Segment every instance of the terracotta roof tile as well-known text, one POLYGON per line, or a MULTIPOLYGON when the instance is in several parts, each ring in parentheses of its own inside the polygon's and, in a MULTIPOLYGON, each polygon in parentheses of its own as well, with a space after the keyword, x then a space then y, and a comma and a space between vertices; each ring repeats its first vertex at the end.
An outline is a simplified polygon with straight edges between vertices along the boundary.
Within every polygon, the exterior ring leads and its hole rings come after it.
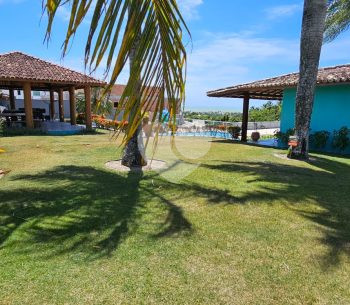
POLYGON ((126 85, 115 84, 115 86, 114 84, 111 90, 111 94, 119 97, 122 95, 125 89, 126 85))
POLYGON ((86 85, 99 86, 104 86, 106 83, 102 81, 72 70, 40 59, 35 57, 24 54, 20 52, 10 52, 12 53, 0 54, 0 81, 23 80, 49 82, 57 83, 86 85))
MULTIPOLYGON (((252 82, 207 92, 207 95, 211 97, 226 97, 239 98, 243 97, 246 92, 250 92, 251 98, 262 99, 278 99, 282 98, 283 90, 290 87, 296 87, 299 79, 299 73, 292 73, 284 75, 252 82)), ((346 65, 343 65, 331 67, 321 68, 318 73, 317 84, 333 84, 350 83, 350 64, 346 65)))

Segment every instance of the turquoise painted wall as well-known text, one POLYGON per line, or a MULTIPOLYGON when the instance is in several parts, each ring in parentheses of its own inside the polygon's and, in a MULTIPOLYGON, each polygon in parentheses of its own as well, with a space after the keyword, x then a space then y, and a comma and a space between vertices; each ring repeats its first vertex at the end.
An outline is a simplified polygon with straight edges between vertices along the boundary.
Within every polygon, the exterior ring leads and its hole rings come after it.
MULTIPOLYGON (((339 129, 344 126, 350 127, 350 85, 336 85, 332 86, 320 86, 316 88, 315 98, 311 124, 311 133, 322 130, 326 130, 333 134, 333 131, 339 129)), ((284 132, 289 129, 294 127, 296 88, 284 89, 284 95, 282 103, 281 124, 281 131, 284 132)), ((326 150, 330 150, 329 146, 326 150)))

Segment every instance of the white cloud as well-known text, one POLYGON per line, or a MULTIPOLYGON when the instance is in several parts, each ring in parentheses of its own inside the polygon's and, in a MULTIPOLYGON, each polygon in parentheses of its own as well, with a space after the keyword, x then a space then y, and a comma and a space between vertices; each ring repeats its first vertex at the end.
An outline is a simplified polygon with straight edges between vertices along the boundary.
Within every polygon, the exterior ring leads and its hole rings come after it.
POLYGON ((232 110, 240 110, 240 103, 236 102, 231 99, 213 99, 206 96, 207 91, 263 78, 275 76, 276 70, 285 69, 287 73, 294 71, 297 65, 299 56, 299 42, 294 40, 271 39, 240 35, 234 33, 226 35, 208 35, 202 43, 194 46, 194 51, 188 57, 188 75, 186 91, 187 93, 187 109, 209 109, 226 108, 232 110), (210 105, 205 107, 202 105, 210 105))
POLYGON ((198 12, 197 10, 200 5, 203 4, 203 0, 178 0, 178 4, 181 12, 184 18, 188 20, 196 19, 199 18, 198 12))
POLYGON ((267 16, 268 19, 275 19, 287 17, 291 16, 298 12, 302 11, 302 4, 300 3, 298 4, 284 5, 274 6, 276 7, 271 7, 265 10, 265 12, 267 16))

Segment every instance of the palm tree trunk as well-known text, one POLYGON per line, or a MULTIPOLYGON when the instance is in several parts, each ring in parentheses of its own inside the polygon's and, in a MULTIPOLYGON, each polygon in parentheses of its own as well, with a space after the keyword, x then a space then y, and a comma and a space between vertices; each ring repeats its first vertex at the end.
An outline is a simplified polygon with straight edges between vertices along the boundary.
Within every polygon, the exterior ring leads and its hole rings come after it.
POLYGON ((327 9, 327 0, 304 0, 304 8, 302 28, 301 39, 301 45, 300 49, 301 53, 300 58, 300 77, 297 90, 296 103, 296 107, 295 126, 299 144, 296 150, 295 155, 297 158, 308 159, 309 141, 309 132, 314 99, 314 95, 317 79, 320 56, 323 40, 323 36, 325 25, 325 21, 327 9))
MULTIPOLYGON (((135 132, 128 142, 127 142, 123 152, 122 161, 121 160, 122 165, 129 167, 129 168, 147 166, 147 159, 146 159, 144 146, 142 134, 142 130, 141 119, 140 123, 135 132)), ((140 92, 137 102, 134 105, 129 117, 129 120, 137 120, 140 115, 139 106, 141 102, 141 84, 139 84, 136 90, 140 92)), ((134 63, 135 57, 139 43, 139 34, 130 51, 129 62, 130 60, 130 71, 132 71, 132 67, 134 63)))

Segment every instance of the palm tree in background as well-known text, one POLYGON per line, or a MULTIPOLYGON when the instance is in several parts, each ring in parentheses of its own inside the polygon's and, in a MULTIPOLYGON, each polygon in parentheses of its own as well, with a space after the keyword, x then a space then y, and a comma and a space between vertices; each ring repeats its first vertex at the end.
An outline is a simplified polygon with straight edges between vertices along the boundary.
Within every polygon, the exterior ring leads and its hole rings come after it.
POLYGON ((143 116, 155 105, 155 115, 152 121, 152 125, 158 117, 160 121, 164 106, 164 98, 168 98, 168 104, 171 119, 175 128, 177 110, 184 100, 185 71, 186 63, 186 52, 183 42, 183 31, 189 32, 180 12, 176 0, 47 0, 43 0, 43 8, 48 16, 48 23, 45 40, 49 40, 54 20, 59 6, 64 5, 70 9, 70 18, 63 47, 63 56, 65 55, 72 39, 83 21, 88 19, 91 12, 92 17, 85 47, 85 65, 94 71, 105 62, 106 66, 105 74, 110 76, 109 85, 104 94, 113 86, 128 61, 130 65, 130 75, 117 109, 116 116, 123 112, 123 120, 129 120, 123 139, 125 146, 122 163, 129 167, 142 166, 147 163, 143 149, 143 142, 141 132, 141 124, 143 116))
POLYGON ((304 5, 300 51, 300 70, 299 81, 297 89, 295 122, 296 136, 298 137, 299 143, 296 152, 296 157, 304 159, 308 159, 309 141, 309 134, 312 111, 320 57, 325 27, 325 22, 327 10, 327 4, 328 0, 305 0, 304 5))
POLYGON ((349 28, 350 24, 350 0, 333 0, 330 1, 327 13, 326 25, 325 36, 325 41, 330 42, 334 40, 337 36, 349 28))
MULTIPOLYGON (((112 114, 114 109, 113 105, 113 101, 109 100, 109 95, 105 95, 102 99, 101 97, 103 93, 103 89, 99 88, 94 88, 92 89, 91 98, 91 110, 93 114, 101 115, 105 116, 110 115, 112 114)), ((82 92, 78 92, 76 95, 76 109, 78 113, 85 113, 85 109, 86 105, 85 100, 85 94, 82 92)))

